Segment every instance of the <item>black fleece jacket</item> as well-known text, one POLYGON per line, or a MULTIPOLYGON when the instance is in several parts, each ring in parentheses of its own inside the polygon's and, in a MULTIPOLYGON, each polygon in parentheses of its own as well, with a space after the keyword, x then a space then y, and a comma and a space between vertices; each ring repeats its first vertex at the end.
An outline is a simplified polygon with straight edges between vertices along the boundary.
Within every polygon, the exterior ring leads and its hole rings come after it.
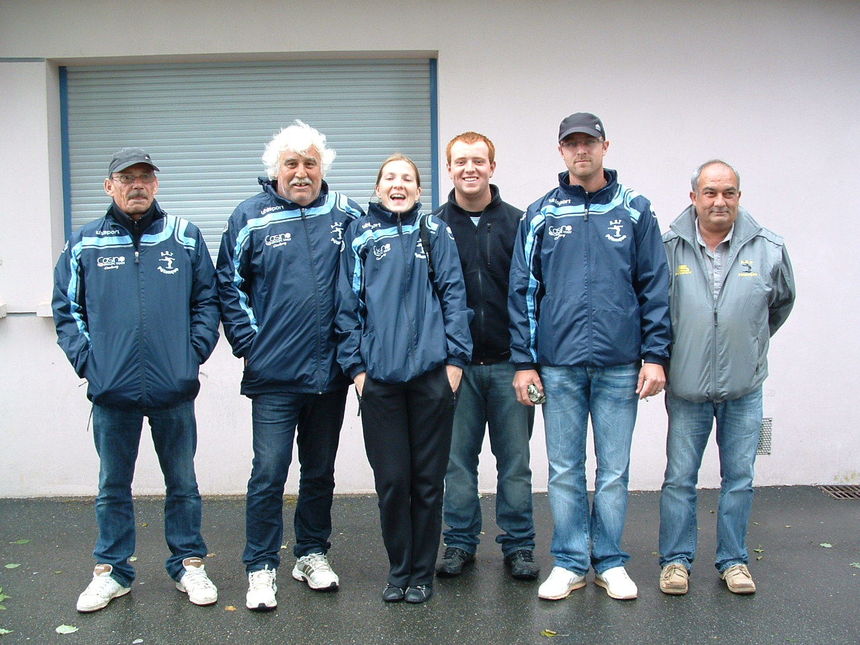
POLYGON ((446 222, 451 229, 455 238, 465 281, 468 305, 475 313, 470 325, 474 346, 471 364, 490 364, 508 360, 510 356, 509 318, 507 309, 509 274, 513 249, 519 222, 523 212, 501 200, 498 188, 490 184, 492 200, 481 213, 477 228, 470 217, 478 214, 465 211, 456 203, 454 190, 449 195, 448 202, 438 208, 433 214, 446 222))

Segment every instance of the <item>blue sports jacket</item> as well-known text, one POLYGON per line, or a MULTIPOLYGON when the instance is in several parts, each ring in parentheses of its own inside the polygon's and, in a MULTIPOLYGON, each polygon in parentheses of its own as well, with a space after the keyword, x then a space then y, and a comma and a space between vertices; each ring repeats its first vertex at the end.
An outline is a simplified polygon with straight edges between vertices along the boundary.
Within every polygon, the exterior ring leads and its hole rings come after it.
POLYGON ((582 187, 568 184, 568 172, 559 174, 559 186, 529 206, 520 226, 510 273, 509 311, 511 318, 512 360, 520 370, 542 365, 607 367, 640 361, 667 365, 671 338, 668 292, 669 276, 657 220, 646 198, 618 183, 616 171, 604 170, 608 185, 590 195, 582 187))
POLYGON ((469 363, 472 347, 469 325, 470 314, 456 244, 449 228, 441 220, 420 212, 420 203, 407 213, 395 214, 372 202, 367 214, 352 224, 346 232, 338 286, 338 308, 336 322, 339 340, 338 359, 345 373, 352 378, 365 371, 373 380, 390 383, 404 383, 444 364, 463 367, 469 363), (435 288, 430 282, 427 258, 420 240, 420 219, 426 220, 435 277, 435 288))
POLYGON ((105 216, 85 225, 69 238, 55 268, 53 311, 59 343, 78 375, 88 380, 88 398, 98 405, 122 408, 166 408, 194 398, 199 391, 198 368, 210 355, 218 339, 218 307, 213 265, 201 233, 192 222, 167 214, 154 202, 153 220, 137 241, 109 210, 105 216))
POLYGON ((345 227, 364 212, 344 195, 329 191, 325 181, 317 200, 303 207, 277 194, 275 181, 260 177, 261 192, 239 204, 229 219, 222 237, 217 266, 217 278, 225 334, 235 355, 247 359, 240 392, 250 397, 265 393, 321 393, 349 385, 337 364, 334 328, 336 276, 345 227))

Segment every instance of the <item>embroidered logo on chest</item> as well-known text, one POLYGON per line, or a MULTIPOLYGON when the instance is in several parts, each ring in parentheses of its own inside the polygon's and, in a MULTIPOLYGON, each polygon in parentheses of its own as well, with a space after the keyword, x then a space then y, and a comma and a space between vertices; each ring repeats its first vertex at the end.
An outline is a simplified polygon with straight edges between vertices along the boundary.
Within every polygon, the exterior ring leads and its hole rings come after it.
POLYGON ((391 249, 391 243, 385 243, 381 245, 373 247, 373 254, 377 262, 387 256, 391 249))
POLYGON ((557 241, 573 233, 573 229, 572 225, 561 225, 557 227, 549 226, 547 228, 547 232, 549 236, 553 239, 557 241))
POLYGON ((624 241, 627 237, 626 233, 624 233, 624 224, 622 219, 610 220, 608 227, 609 232, 605 236, 609 241, 617 243, 624 241))
POLYGON ((174 266, 175 258, 174 254, 170 251, 162 251, 160 255, 159 264, 157 270, 164 274, 171 275, 178 273, 179 267, 174 266))
POLYGON ((290 242, 292 237, 291 233, 280 233, 276 234, 271 234, 266 236, 264 240, 265 245, 274 248, 284 246, 290 242))

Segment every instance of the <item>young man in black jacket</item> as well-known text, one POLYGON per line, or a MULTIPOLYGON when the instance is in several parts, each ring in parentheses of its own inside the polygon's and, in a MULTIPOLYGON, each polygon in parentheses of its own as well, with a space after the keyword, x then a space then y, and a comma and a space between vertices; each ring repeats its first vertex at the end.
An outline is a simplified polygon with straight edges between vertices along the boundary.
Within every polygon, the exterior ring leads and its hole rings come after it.
POLYGON ((444 511, 446 551, 437 571, 439 576, 457 576, 474 560, 481 530, 481 514, 477 486, 477 469, 485 428, 489 426, 489 436, 498 471, 496 521, 502 532, 497 538, 512 576, 519 579, 534 580, 540 572, 533 558, 534 540, 529 443, 532 432, 534 408, 518 405, 512 386, 514 368, 510 361, 509 319, 507 309, 508 277, 515 238, 522 212, 501 200, 498 188, 489 183, 495 168, 495 149, 491 140, 482 134, 467 132, 455 136, 446 146, 447 168, 454 187, 447 202, 434 213, 448 224, 455 237, 465 280, 468 304, 475 314, 470 327, 474 345, 472 362, 465 368, 454 423, 451 451, 445 482, 444 511))

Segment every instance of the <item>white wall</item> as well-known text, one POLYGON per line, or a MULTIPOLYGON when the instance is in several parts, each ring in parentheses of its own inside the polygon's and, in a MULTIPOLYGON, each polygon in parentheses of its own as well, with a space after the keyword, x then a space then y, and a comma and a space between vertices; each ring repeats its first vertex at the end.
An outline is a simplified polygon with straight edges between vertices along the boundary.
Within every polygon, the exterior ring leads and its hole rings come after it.
MULTIPOLYGON (((590 110, 603 117, 611 143, 606 164, 619 169, 621 180, 651 197, 664 230, 687 202, 688 176, 700 162, 719 155, 742 172, 743 204, 762 222, 787 238, 795 268, 799 298, 791 319, 773 340, 770 377, 765 386, 765 414, 774 418, 773 455, 758 459, 759 484, 860 483, 860 411, 851 403, 860 385, 858 343, 849 335, 860 323, 854 291, 860 272, 851 252, 860 224, 847 201, 860 192, 857 114, 860 110, 856 65, 860 57, 860 5, 851 1, 815 3, 793 1, 635 2, 317 2, 229 0, 145 3, 132 15, 115 2, 60 2, 9 0, 0 4, 0 133, 0 301, 19 313, 0 320, 0 496, 93 493, 98 468, 87 425, 88 407, 82 387, 55 344, 51 321, 28 314, 50 297, 51 269, 63 236, 57 77, 57 65, 256 58, 414 53, 437 56, 440 144, 463 129, 477 129, 493 137, 498 149, 497 181, 506 199, 522 208, 551 187, 561 166, 554 144, 559 120, 571 111, 590 110)), ((197 471, 203 493, 242 493, 250 467, 250 404, 238 395, 239 367, 223 339, 205 367, 198 407, 200 435, 197 471)), ((660 400, 641 404, 631 471, 631 488, 658 489, 664 468, 665 414, 660 400)), ((340 493, 373 489, 351 395, 336 475, 340 493)), ((136 482, 137 493, 159 492, 160 476, 150 443, 143 443, 136 482)), ((547 486, 541 422, 532 443, 535 488, 547 486)), ((699 481, 705 486, 719 485, 718 465, 711 447, 699 481)), ((482 489, 493 489, 494 465, 486 450, 481 476, 482 489)), ((295 491, 296 466, 288 484, 295 491)))

